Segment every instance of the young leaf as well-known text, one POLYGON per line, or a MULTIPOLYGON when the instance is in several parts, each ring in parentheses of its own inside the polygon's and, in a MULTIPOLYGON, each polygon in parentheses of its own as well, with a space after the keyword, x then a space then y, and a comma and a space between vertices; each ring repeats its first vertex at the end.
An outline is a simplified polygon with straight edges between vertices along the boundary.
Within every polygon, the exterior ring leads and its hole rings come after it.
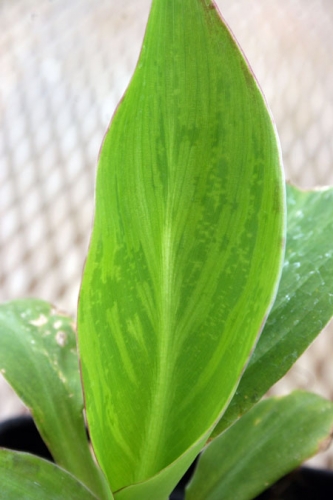
POLYGON ((0 454, 1 496, 1 498, 8 500, 16 500, 20 499, 29 500, 62 500, 66 499, 75 500, 97 500, 98 498, 87 489, 80 482, 67 472, 54 464, 32 455, 1 449, 0 454))
POLYGON ((154 0, 139 62, 129 88, 115 114, 101 152, 97 177, 95 222, 80 295, 78 321, 79 345, 88 422, 96 455, 114 491, 147 480, 188 452, 192 460, 231 398, 275 294, 283 253, 284 193, 277 141, 270 117, 256 82, 237 45, 210 0, 154 0))
POLYGON ((286 253, 282 276, 276 300, 250 362, 243 376, 232 401, 225 414, 213 432, 212 437, 218 435, 236 419, 253 406, 267 391, 274 383, 282 377, 321 331, 333 315, 333 188, 326 188, 314 191, 302 191, 292 186, 287 186, 287 240, 286 253))
POLYGON ((83 399, 80 379, 75 336, 72 319, 65 315, 56 311, 51 305, 43 301, 34 299, 26 299, 14 301, 0 305, 0 371, 12 386, 22 400, 31 410, 36 424, 44 440, 57 463, 69 471, 88 486, 93 491, 102 495, 104 481, 91 456, 83 418, 83 399))
POLYGON ((282 398, 270 398, 259 403, 220 436, 214 439, 203 452, 192 480, 187 488, 185 500, 219 500, 223 499, 250 500, 263 491, 280 478, 300 465, 307 459, 317 453, 327 442, 333 427, 333 403, 313 394, 298 391, 282 398))

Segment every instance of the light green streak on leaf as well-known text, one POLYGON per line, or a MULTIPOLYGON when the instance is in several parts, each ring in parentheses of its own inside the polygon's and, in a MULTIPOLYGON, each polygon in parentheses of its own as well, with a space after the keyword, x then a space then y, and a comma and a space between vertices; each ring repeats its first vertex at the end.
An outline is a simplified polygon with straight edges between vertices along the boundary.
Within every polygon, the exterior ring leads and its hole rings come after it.
POLYGON ((236 393, 228 409, 211 436, 217 436, 236 419, 253 406, 267 391, 272 385, 284 375, 326 325, 333 314, 333 188, 326 188, 314 191, 302 191, 292 186, 287 186, 287 240, 285 260, 280 284, 276 300, 253 355, 237 389, 236 393))
POLYGON ((56 465, 37 457, 24 453, 20 453, 2 449, 0 452, 0 474, 1 488, 0 497, 6 500, 70 500, 96 500, 99 499, 88 490, 76 479, 67 472, 56 465))
POLYGON ((277 139, 261 93, 235 42, 210 1, 198 0, 154 0, 140 59, 131 83, 114 117, 101 151, 97 179, 95 223, 81 290, 78 317, 80 354, 89 428, 97 458, 115 491, 149 479, 172 463, 206 435, 218 419, 232 395, 274 296, 281 263, 284 220, 284 196, 277 139))
POLYGON ((10 302, 0 305, 0 371, 17 393, 22 400, 31 410, 36 424, 55 461, 82 481, 92 490, 101 494, 105 486, 101 473, 96 467, 89 448, 83 417, 83 401, 73 320, 67 316, 59 312, 52 306, 44 301, 33 299, 25 299, 10 302))
POLYGON ((259 403, 220 436, 214 439, 202 454, 193 477, 187 488, 185 500, 219 500, 223 499, 242 500, 251 500, 287 473, 293 470, 319 451, 329 437, 333 427, 333 403, 313 394, 298 391, 282 398, 270 398, 259 403))

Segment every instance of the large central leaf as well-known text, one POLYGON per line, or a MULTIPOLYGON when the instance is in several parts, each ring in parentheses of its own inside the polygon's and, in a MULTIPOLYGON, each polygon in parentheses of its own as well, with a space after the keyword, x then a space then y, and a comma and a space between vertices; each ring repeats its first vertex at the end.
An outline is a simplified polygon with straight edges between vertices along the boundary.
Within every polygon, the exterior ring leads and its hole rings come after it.
POLYGON ((232 36, 221 20, 212 2, 205 0, 154 0, 140 59, 132 81, 114 117, 101 151, 97 180, 95 223, 81 290, 79 310, 79 344, 88 421, 96 455, 111 484, 113 491, 148 479, 174 461, 196 442, 203 442, 230 400, 275 294, 283 250, 284 199, 278 148, 274 130, 262 96, 250 71, 232 36))

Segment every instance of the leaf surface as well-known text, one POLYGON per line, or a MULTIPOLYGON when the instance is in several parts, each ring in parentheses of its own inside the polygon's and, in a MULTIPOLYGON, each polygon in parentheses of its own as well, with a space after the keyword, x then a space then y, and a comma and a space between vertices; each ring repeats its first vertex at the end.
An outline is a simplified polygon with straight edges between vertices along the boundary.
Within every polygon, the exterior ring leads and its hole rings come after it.
POLYGON ((185 500, 219 500, 223 499, 244 500, 251 500, 279 479, 296 468, 328 444, 330 434, 333 428, 333 403, 313 394, 298 391, 282 398, 270 398, 259 403, 220 436, 214 439, 202 453, 193 477, 187 488, 185 500))
POLYGON ((73 320, 44 301, 35 299, 25 299, 10 302, 0 305, 0 371, 12 386, 24 403, 31 409, 36 425, 56 462, 69 471, 92 489, 102 494, 104 487, 101 472, 97 469, 90 451, 83 416, 83 401, 73 320))
POLYGON ((56 465, 37 457, 27 454, 0 449, 0 458, 1 498, 8 500, 16 500, 20 499, 29 500, 96 500, 99 499, 88 490, 76 479, 64 470, 56 465))
POLYGON ((80 294, 78 321, 79 345, 89 428, 96 455, 115 492, 153 477, 188 451, 192 461, 230 400, 274 296, 282 259, 284 220, 284 193, 277 140, 265 103, 251 72, 231 34, 222 21, 213 3, 207 0, 154 0, 138 65, 129 87, 115 114, 101 151, 97 177, 95 222, 80 294))
POLYGON ((235 396, 223 417, 213 432, 212 437, 218 435, 236 419, 253 406, 268 390, 271 386, 283 376, 321 331, 333 315, 333 188, 326 188, 313 191, 302 191, 293 186, 287 185, 287 240, 285 260, 277 297, 253 355, 237 389, 235 396))

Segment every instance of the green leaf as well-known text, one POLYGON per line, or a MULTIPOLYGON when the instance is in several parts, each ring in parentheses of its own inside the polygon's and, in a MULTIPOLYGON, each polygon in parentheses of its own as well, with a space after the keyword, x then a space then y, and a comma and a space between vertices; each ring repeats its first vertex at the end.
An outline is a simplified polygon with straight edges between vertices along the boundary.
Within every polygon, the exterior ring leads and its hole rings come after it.
MULTIPOLYGON (((191 453, 187 452, 170 465, 154 476, 146 481, 124 488, 115 493, 114 498, 116 500, 167 500, 171 492, 182 477, 193 461, 193 457, 197 455, 199 451, 196 451, 191 457, 191 453)), ((202 446, 199 447, 198 450, 200 450, 202 446)))
POLYGON ((220 436, 214 439, 202 454, 192 480, 187 488, 185 500, 219 500, 223 499, 242 500, 250 500, 286 474, 296 468, 326 445, 333 427, 333 403, 313 394, 298 391, 282 398, 270 398, 259 403, 220 436))
POLYGON ((275 294, 282 260, 284 220, 284 193, 277 140, 265 103, 251 72, 231 34, 221 20, 213 3, 207 0, 154 0, 139 62, 129 88, 116 112, 101 151, 97 177, 95 222, 80 295, 78 321, 79 345, 88 422, 96 456, 114 491, 148 480, 188 452, 187 462, 193 460, 231 398, 275 294))
POLYGON ((101 472, 97 468, 91 455, 83 417, 83 399, 80 379, 74 327, 72 319, 61 313, 44 301, 32 299, 14 301, 0 305, 0 371, 12 386, 22 400, 31 410, 38 429, 57 463, 69 471, 88 486, 91 490, 101 494, 105 487, 101 472))
POLYGON ((228 409, 211 436, 217 436, 236 419, 253 406, 267 391, 274 383, 282 377, 321 331, 333 315, 333 188, 326 188, 314 191, 302 191, 292 186, 287 186, 287 242, 285 259, 282 276, 276 300, 253 355, 237 389, 236 393, 228 409))
POLYGON ((0 450, 0 458, 1 498, 8 500, 16 500, 20 499, 29 500, 96 500, 99 499, 88 490, 76 479, 67 472, 56 465, 37 457, 28 454, 15 452, 7 450, 0 450))

